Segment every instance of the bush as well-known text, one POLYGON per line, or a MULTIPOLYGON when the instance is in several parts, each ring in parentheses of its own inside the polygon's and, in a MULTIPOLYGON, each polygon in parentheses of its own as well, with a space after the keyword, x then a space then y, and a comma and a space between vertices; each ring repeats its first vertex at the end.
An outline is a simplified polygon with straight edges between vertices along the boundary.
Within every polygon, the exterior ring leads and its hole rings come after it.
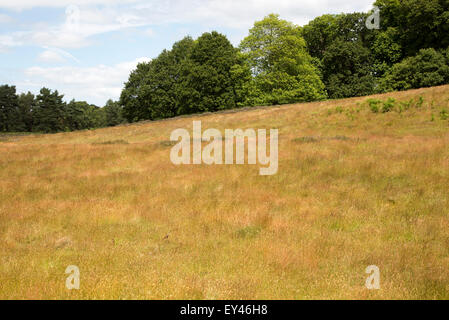
POLYGON ((420 95, 418 101, 416 105, 417 108, 421 108, 423 106, 424 102, 424 98, 421 96, 420 95))
POLYGON ((379 106, 382 102, 381 100, 375 99, 368 99, 367 101, 371 111, 374 113, 379 113, 380 109, 379 106))
POLYGON ((341 113, 339 114, 343 113, 343 107, 342 106, 338 106, 335 108, 335 112, 337 113, 341 113))
POLYGON ((401 62, 395 65, 388 71, 380 82, 380 90, 385 92, 389 91, 404 90, 441 85, 449 83, 449 66, 444 55, 431 48, 432 49, 422 49, 416 56, 405 59, 401 62))
POLYGON ((396 100, 393 98, 388 98, 387 101, 383 102, 383 104, 382 113, 386 113, 390 112, 394 110, 396 100))

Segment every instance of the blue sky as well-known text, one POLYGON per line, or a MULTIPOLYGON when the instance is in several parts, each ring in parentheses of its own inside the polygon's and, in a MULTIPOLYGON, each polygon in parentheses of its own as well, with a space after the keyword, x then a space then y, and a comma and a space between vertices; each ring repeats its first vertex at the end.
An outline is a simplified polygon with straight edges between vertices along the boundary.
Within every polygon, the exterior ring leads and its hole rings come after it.
POLYGON ((139 61, 147 61, 157 56, 160 52, 185 36, 190 35, 195 38, 207 31, 217 30, 227 36, 235 46, 245 37, 253 23, 270 13, 278 13, 284 18, 302 26, 320 14, 362 11, 367 11, 372 8, 373 0, 254 0, 247 1, 237 0, 161 0, 157 1, 125 0, 0 0, 0 84, 16 85, 18 92, 30 91, 36 93, 44 86, 55 89, 64 94, 67 101, 73 98, 102 106, 109 98, 118 99, 124 83, 139 61))

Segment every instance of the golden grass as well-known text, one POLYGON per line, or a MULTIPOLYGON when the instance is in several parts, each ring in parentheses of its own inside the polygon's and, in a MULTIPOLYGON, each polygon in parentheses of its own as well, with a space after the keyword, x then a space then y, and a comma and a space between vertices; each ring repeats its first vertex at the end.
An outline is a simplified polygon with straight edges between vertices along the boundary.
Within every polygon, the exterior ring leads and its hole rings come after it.
POLYGON ((449 108, 449 85, 380 96, 375 98, 393 97, 400 102, 423 96, 424 106, 399 113, 373 114, 363 98, 266 108, 87 131, 49 135, 7 136, 0 138, 0 298, 5 299, 391 299, 449 299, 449 220, 448 216, 449 164, 449 120, 440 119, 440 111, 449 108), (232 128, 279 129, 279 173, 273 176, 259 176, 259 166, 174 166, 170 161, 170 132, 178 127, 191 129, 193 118, 202 120, 203 130, 232 128), (381 269, 381 290, 372 291, 365 289, 365 267, 376 264, 381 269), (76 264, 81 270, 81 289, 70 291, 65 288, 65 267, 76 264))

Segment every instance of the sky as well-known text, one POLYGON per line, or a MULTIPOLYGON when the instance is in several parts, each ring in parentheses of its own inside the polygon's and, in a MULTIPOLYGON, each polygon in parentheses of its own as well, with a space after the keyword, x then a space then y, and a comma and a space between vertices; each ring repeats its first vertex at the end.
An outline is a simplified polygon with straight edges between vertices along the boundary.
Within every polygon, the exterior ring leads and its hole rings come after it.
POLYGON ((103 106, 108 99, 117 100, 126 81, 139 62, 147 61, 158 56, 163 49, 170 49, 173 43, 189 35, 196 38, 203 33, 215 30, 225 34, 236 47, 247 34, 253 23, 271 13, 280 14, 281 18, 291 21, 299 25, 304 25, 317 16, 328 13, 368 12, 375 0, 169 0, 0 0, 0 84, 16 85, 18 93, 30 91, 36 94, 44 86, 63 93, 66 101, 73 99, 103 106))

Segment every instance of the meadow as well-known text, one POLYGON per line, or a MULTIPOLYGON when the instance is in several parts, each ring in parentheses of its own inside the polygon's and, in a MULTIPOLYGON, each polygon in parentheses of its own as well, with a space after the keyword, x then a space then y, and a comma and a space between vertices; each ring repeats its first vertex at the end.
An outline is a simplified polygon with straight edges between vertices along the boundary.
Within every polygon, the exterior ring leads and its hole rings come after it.
POLYGON ((449 299, 449 85, 375 96, 249 109, 69 133, 0 136, 0 299, 449 299), (196 165, 176 166, 170 162, 170 133, 177 128, 192 129, 192 120, 201 120, 204 128, 230 129, 234 128, 279 129, 279 172, 272 176, 259 176, 259 166, 243 165, 221 166, 196 165), (381 274, 381 290, 367 290, 365 268, 371 265, 379 266, 381 274), (70 265, 78 266, 81 273, 81 290, 67 290, 65 268, 70 265))

